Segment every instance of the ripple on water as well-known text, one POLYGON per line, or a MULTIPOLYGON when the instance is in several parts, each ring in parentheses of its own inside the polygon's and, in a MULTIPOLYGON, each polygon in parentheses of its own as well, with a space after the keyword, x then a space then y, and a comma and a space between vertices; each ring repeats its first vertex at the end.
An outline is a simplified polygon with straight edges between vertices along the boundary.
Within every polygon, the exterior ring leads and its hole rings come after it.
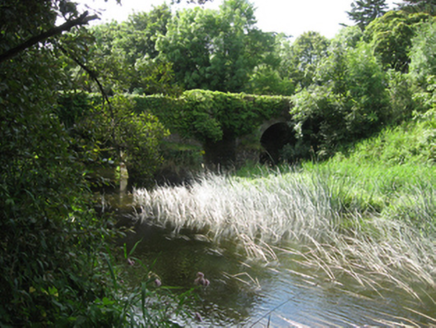
MULTIPOLYGON (((191 288, 197 272, 202 271, 211 282, 210 286, 197 291, 201 300, 193 310, 201 315, 203 322, 199 323, 194 321, 186 323, 190 326, 204 326, 227 327, 235 326, 254 327, 346 327, 370 325, 393 326, 397 324, 414 322, 418 325, 429 323, 436 324, 436 320, 427 319, 423 316, 406 309, 405 305, 418 312, 423 312, 431 318, 436 311, 436 304, 405 303, 406 295, 396 292, 383 292, 383 298, 375 291, 368 290, 350 280, 345 279, 335 282, 326 281, 319 272, 299 266, 298 262, 282 259, 273 266, 246 260, 237 247, 231 242, 222 242, 218 248, 204 235, 184 231, 181 236, 163 228, 148 225, 139 227, 123 241, 130 249, 138 240, 143 239, 135 251, 135 257, 146 263, 154 262, 153 271, 157 273, 164 285, 191 288)), ((126 267, 129 283, 133 285, 139 283, 134 267, 126 267)))

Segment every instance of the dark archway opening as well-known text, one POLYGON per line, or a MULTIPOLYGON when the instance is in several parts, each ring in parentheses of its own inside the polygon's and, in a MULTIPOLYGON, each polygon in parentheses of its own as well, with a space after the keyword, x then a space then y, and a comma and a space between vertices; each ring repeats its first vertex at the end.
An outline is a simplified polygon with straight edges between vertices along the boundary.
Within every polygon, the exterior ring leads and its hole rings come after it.
POLYGON ((236 160, 236 138, 232 134, 224 132, 222 140, 216 141, 207 140, 203 144, 203 148, 205 152, 204 157, 205 163, 209 169, 220 168, 228 168, 233 166, 236 160))
POLYGON ((282 155, 282 151, 284 146, 288 144, 292 145, 296 143, 296 138, 292 129, 286 122, 282 122, 274 124, 267 129, 263 134, 260 141, 262 146, 264 149, 264 153, 261 154, 260 161, 262 163, 268 163, 273 165, 277 164, 283 160, 282 155))

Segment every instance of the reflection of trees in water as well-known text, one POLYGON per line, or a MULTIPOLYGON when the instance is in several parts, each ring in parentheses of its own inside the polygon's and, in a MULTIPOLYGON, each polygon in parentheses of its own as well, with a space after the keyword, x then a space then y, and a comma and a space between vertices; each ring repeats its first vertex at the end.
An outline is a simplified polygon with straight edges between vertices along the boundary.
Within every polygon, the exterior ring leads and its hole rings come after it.
POLYGON ((181 293, 193 288, 200 297, 202 302, 197 302, 198 310, 205 323, 214 323, 218 325, 237 324, 247 318, 256 297, 255 289, 248 284, 242 284, 231 276, 251 270, 242 264, 237 254, 231 250, 227 251, 218 248, 206 240, 205 236, 182 230, 178 236, 172 233, 170 229, 143 223, 135 226, 134 232, 127 233, 126 237, 120 241, 121 244, 126 243, 127 249, 132 249, 137 242, 141 240, 131 257, 139 259, 134 266, 126 266, 124 281, 133 286, 138 285, 148 278, 148 274, 138 262, 142 261, 162 282, 162 286, 174 286, 182 288, 174 290, 181 293), (196 286, 194 281, 199 271, 203 272, 210 282, 208 288, 196 286))

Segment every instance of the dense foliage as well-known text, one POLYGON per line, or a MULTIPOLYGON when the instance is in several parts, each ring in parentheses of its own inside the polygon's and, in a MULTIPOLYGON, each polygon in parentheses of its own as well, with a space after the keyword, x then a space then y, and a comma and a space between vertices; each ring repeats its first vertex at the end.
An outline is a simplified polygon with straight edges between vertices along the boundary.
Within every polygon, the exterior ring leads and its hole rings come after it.
POLYGON ((243 91, 253 70, 261 63, 274 63, 274 39, 272 35, 259 30, 255 27, 254 6, 245 0, 226 0, 218 11, 201 9, 197 7, 191 10, 185 10, 177 14, 169 24, 167 33, 159 38, 157 42, 157 48, 163 58, 172 62, 177 81, 187 89, 202 89, 222 91, 239 92, 243 91))
POLYGON ((295 84, 301 88, 307 87, 314 83, 314 76, 318 68, 318 64, 326 57, 328 56, 328 48, 331 41, 317 32, 310 31, 302 34, 282 53, 283 59, 282 67, 286 65, 287 75, 295 84))
POLYGON ((387 91, 385 86, 386 76, 373 54, 369 45, 361 43, 355 48, 348 48, 346 41, 338 35, 338 39, 334 41, 330 50, 330 55, 321 65, 317 72, 316 83, 296 94, 293 99, 295 105, 291 112, 296 123, 300 139, 307 135, 311 135, 311 146, 317 147, 318 154, 323 156, 328 155, 339 145, 343 145, 369 136, 373 133, 378 131, 388 118, 389 108, 387 91))
MULTIPOLYGON (((217 11, 200 8, 189 9, 173 14, 167 6, 157 7, 147 14, 135 14, 125 23, 114 23, 94 28, 97 43, 94 52, 98 53, 100 48, 105 50, 102 62, 115 74, 111 87, 124 80, 126 84, 118 84, 120 89, 141 94, 156 92, 180 95, 179 88, 244 92, 253 94, 294 96, 296 107, 292 110, 293 120, 289 123, 296 128, 297 144, 287 146, 288 153, 309 157, 309 152, 324 156, 331 154, 344 143, 348 144, 377 132, 384 124, 400 122, 409 117, 419 104, 415 95, 417 85, 406 75, 411 58, 412 41, 420 25, 433 19, 430 15, 420 12, 411 14, 400 10, 387 12, 385 1, 357 1, 351 10, 357 26, 344 28, 334 40, 328 40, 317 32, 306 32, 292 42, 286 36, 265 33, 257 29, 254 6, 245 0, 227 0, 217 11), (142 77, 159 82, 160 89, 155 88, 142 77), (117 68, 113 63, 123 63, 117 68)), ((239 124, 239 107, 236 103, 234 113, 226 111, 225 124, 220 116, 221 107, 202 93, 192 92, 202 98, 193 105, 187 100, 188 110, 168 99, 157 115, 163 123, 174 131, 176 124, 179 133, 204 142, 215 142, 243 134, 252 129, 252 123, 239 124), (178 121, 168 122, 169 117, 177 117, 178 121), (168 110, 169 102, 175 107, 168 110)), ((186 100, 191 98, 184 94, 186 100)))
MULTIPOLYGON (((151 94, 153 93, 170 92, 169 84, 173 76, 171 64, 156 58, 159 53, 155 47, 157 35, 165 35, 168 22, 171 17, 171 11, 167 5, 156 7, 148 13, 139 13, 129 16, 129 20, 121 23, 113 22, 92 27, 91 34, 93 41, 85 55, 87 59, 87 65, 96 72, 109 93, 120 91, 151 94)), ((88 74, 83 74, 83 70, 75 68, 71 71, 85 91, 97 91, 95 84, 90 83, 90 78, 88 74)))
MULTIPOLYGON (((130 16, 128 21, 120 23, 114 22, 93 27, 92 32, 96 42, 89 48, 90 57, 89 64, 107 80, 112 90, 117 89, 138 94, 151 94, 155 93, 178 94, 181 88, 277 95, 290 95, 294 90, 292 79, 283 67, 280 55, 284 41, 273 33, 266 33, 256 28, 255 8, 246 0, 226 0, 219 10, 209 10, 198 7, 173 13, 167 5, 156 7, 148 13, 137 13, 130 16)), ((87 80, 76 74, 77 78, 81 80, 84 89, 91 92, 87 80)))
POLYGON ((148 112, 134 113, 134 103, 124 96, 117 95, 110 98, 110 103, 102 106, 103 97, 99 94, 73 93, 63 93, 58 100, 59 105, 56 112, 62 123, 67 129, 69 135, 76 140, 75 148, 80 159, 89 168, 96 168, 106 165, 111 162, 117 164, 123 162, 126 166, 128 172, 130 185, 144 186, 153 184, 153 175, 162 161, 162 157, 159 151, 160 142, 168 133, 156 117, 148 112))
MULTIPOLYGON (((39 44, 1 63, 0 117, 0 209, 1 213, 0 228, 0 292, 4 301, 0 306, 1 325, 14 325, 27 326, 33 323, 45 326, 57 323, 65 325, 80 321, 101 322, 115 321, 116 313, 99 313, 99 318, 91 318, 90 312, 92 303, 96 306, 105 295, 106 278, 97 255, 109 233, 107 229, 107 221, 103 218, 98 219, 89 202, 89 190, 82 176, 83 168, 76 160, 76 155, 71 148, 73 142, 62 127, 54 112, 58 92, 65 78, 58 69, 62 64, 57 55, 57 50, 45 44, 39 44)), ((68 3, 64 1, 50 1, 32 2, 32 7, 18 1, 14 3, 1 3, 2 38, 0 42, 0 50, 5 51, 19 44, 33 32, 40 33, 53 27, 57 9, 68 3)), ((70 15, 75 18, 76 13, 71 10, 70 15)))
MULTIPOLYGON (((295 122, 299 140, 295 146, 307 154, 314 149, 319 158, 333 154, 339 149, 376 133, 387 125, 395 126, 412 118, 414 111, 423 112, 432 107, 433 79, 432 80, 434 55, 432 39, 433 35, 433 16, 420 12, 411 14, 403 11, 391 11, 371 21, 363 32, 358 26, 345 28, 331 41, 326 58, 322 59, 316 68, 313 82, 292 97, 295 105, 291 112, 295 122)), ((431 117, 429 113, 420 116, 431 117)), ((426 124, 432 124, 430 118, 426 124)))
POLYGON ((433 0, 404 0, 399 4, 399 8, 404 11, 412 13, 421 12, 430 13, 428 14, 435 15, 436 13, 436 2, 433 0))
POLYGON ((436 22, 422 24, 417 31, 415 38, 412 39, 412 46, 410 50, 410 60, 411 62, 409 68, 410 73, 419 84, 424 87, 428 84, 427 79, 436 76, 436 60, 435 56, 436 52, 436 41, 435 37, 436 27, 436 22))
POLYGON ((83 62, 87 51, 86 40, 90 40, 89 35, 82 26, 96 17, 77 12, 75 3, 66 0, 30 1, 0 1, 0 218, 0 293, 3 301, 0 305, 0 326, 120 326, 125 320, 130 305, 122 301, 114 288, 117 284, 107 256, 108 242, 112 239, 111 220, 95 211, 88 182, 85 178, 89 162, 101 157, 104 139, 116 142, 118 151, 125 146, 129 164, 135 169, 139 162, 150 161, 150 165, 157 165, 152 153, 143 152, 145 142, 155 150, 155 134, 162 135, 165 130, 157 128, 155 118, 133 115, 126 102, 114 99, 96 114, 94 107, 88 112, 71 113, 69 120, 61 121, 58 106, 59 95, 74 85, 64 68, 75 63, 97 82, 97 74, 83 62), (57 17, 62 17, 67 21, 56 27, 57 17), (72 33, 65 36, 61 33, 72 29, 72 33), (80 137, 78 131, 87 136, 80 137))
POLYGON ((383 16, 371 22, 366 28, 364 37, 365 41, 372 44, 374 51, 380 59, 385 68, 391 68, 406 73, 408 72, 409 58, 408 54, 410 50, 411 42, 420 23, 433 20, 431 16, 425 13, 419 13, 409 14, 403 11, 390 11, 383 16))

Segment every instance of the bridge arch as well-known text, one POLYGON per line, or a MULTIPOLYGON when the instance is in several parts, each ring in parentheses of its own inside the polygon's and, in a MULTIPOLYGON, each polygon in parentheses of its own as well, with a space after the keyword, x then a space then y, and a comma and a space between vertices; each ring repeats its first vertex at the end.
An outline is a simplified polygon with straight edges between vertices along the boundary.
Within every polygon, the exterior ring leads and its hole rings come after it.
POLYGON ((296 141, 295 133, 292 128, 289 124, 285 119, 275 119, 264 123, 260 129, 260 142, 262 149, 259 160, 262 163, 266 163, 277 164, 282 160, 281 155, 283 149, 285 145, 290 144, 295 144, 297 140, 296 141))
POLYGON ((259 128, 257 133, 259 137, 260 138, 265 132, 267 130, 271 127, 276 124, 280 124, 282 123, 286 124, 288 121, 287 119, 283 117, 278 117, 280 118, 273 118, 267 121, 263 122, 261 126, 259 128))

